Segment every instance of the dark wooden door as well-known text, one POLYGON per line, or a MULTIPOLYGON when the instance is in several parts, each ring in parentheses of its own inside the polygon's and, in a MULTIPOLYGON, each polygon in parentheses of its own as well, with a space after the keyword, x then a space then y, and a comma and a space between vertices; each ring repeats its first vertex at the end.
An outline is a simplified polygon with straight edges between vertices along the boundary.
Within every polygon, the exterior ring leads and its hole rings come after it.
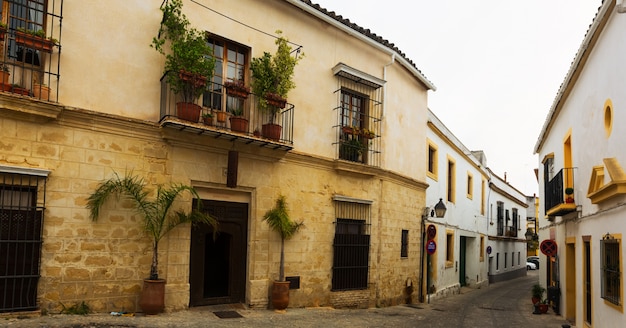
POLYGON ((248 204, 217 201, 203 200, 203 210, 217 219, 219 223, 218 232, 214 237, 214 231, 207 225, 195 225, 192 229, 190 259, 190 306, 233 303, 245 303, 247 248, 248 204))

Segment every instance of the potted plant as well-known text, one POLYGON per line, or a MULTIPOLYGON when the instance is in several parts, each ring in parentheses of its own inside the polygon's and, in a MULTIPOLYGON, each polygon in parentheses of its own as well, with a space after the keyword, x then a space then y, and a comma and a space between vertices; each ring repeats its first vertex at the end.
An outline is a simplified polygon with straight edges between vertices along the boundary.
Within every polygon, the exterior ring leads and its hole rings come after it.
POLYGON ((566 203, 574 203, 574 199, 572 195, 573 195, 574 191, 574 189, 570 187, 569 187, 565 189, 566 199, 566 203))
POLYGON ((303 58, 304 54, 301 54, 299 58, 290 56, 292 49, 288 42, 287 38, 280 36, 282 31, 275 31, 279 36, 275 42, 277 49, 274 55, 266 52, 260 57, 253 58, 250 65, 252 73, 252 81, 251 85, 253 93, 257 95, 259 109, 269 114, 269 122, 261 127, 264 136, 274 140, 279 140, 282 127, 275 123, 277 114, 279 113, 280 109, 285 107, 287 94, 291 89, 295 88, 295 84, 293 80, 294 70, 299 61, 303 58))
POLYGON ((362 154, 366 151, 366 147, 364 143, 355 135, 352 136, 349 136, 347 140, 342 140, 340 143, 339 153, 340 152, 339 157, 346 160, 356 162, 360 162, 362 154))
POLYGON ((303 226, 303 222, 295 222, 290 219, 285 196, 281 195, 276 200, 275 206, 269 210, 264 214, 263 219, 273 231, 277 232, 280 236, 281 241, 279 273, 279 279, 273 282, 272 289, 272 304, 275 310, 283 310, 288 307, 289 299, 289 285, 290 283, 285 280, 284 267, 284 241, 289 239, 303 226))
POLYGON ((243 99, 247 99, 248 96, 250 92, 250 88, 246 86, 245 85, 243 80, 237 79, 238 80, 230 81, 226 81, 224 84, 225 90, 226 88, 226 93, 230 96, 243 99))
POLYGON ((4 63, 0 63, 0 83, 2 83, 0 92, 1 91, 10 91, 11 87, 11 85, 9 81, 10 74, 8 65, 4 63))
POLYGON ((19 84, 15 83, 11 85, 11 92, 14 93, 22 95, 27 95, 27 97, 30 93, 30 91, 19 84))
MULTIPOLYGON (((240 105, 236 107, 229 110, 233 115, 229 118, 230 122, 231 130, 237 132, 248 133, 249 121, 243 115, 243 109, 240 105)), ((240 101, 235 100, 238 102, 240 101)))
POLYGON ((545 299, 540 302, 536 304, 536 305, 538 309, 539 313, 544 314, 548 312, 549 308, 549 301, 546 299, 545 299))
POLYGON ((6 23, 0 22, 0 41, 3 41, 5 39, 5 35, 8 29, 8 27, 6 23))
POLYGON ((547 290, 538 283, 536 284, 534 284, 531 290, 532 296, 532 303, 535 304, 539 303, 543 298, 543 295, 545 292, 547 290))
POLYGON ((202 114, 203 121, 205 125, 212 126, 213 124, 213 115, 210 111, 202 114))
POLYGON ((38 99, 47 100, 49 100, 50 89, 47 85, 43 83, 33 82, 33 96, 38 99))
POLYGON ((163 14, 163 20, 157 37, 153 38, 152 45, 159 53, 164 54, 166 59, 164 69, 166 76, 166 80, 172 91, 182 100, 177 103, 177 115, 180 119, 197 122, 202 108, 195 103, 200 96, 209 89, 215 63, 214 58, 210 55, 213 51, 205 39, 205 33, 190 27, 190 22, 182 12, 182 0, 171 0, 161 7, 163 14), (164 48, 167 40, 171 51, 166 55, 164 48))
POLYGON ((58 44, 58 40, 52 37, 46 37, 44 29, 35 30, 37 31, 23 28, 18 28, 15 32, 15 42, 18 44, 28 48, 50 53, 52 52, 52 47, 58 44))
POLYGON ((157 186, 155 198, 151 199, 147 198, 151 193, 144 179, 136 176, 128 175, 121 177, 116 173, 114 177, 99 184, 98 188, 87 198, 87 207, 90 212, 90 217, 94 222, 99 218, 101 210, 107 200, 112 196, 122 196, 131 201, 138 214, 143 218, 143 226, 145 231, 152 239, 152 260, 149 277, 145 280, 139 305, 146 314, 157 314, 163 311, 164 305, 165 280, 159 278, 158 263, 158 249, 159 241, 171 230, 181 224, 188 223, 205 223, 217 228, 217 222, 213 217, 201 212, 200 203, 188 213, 181 210, 172 211, 175 200, 184 192, 189 192, 194 198, 199 199, 199 195, 193 187, 182 184, 173 184, 169 187, 157 186))

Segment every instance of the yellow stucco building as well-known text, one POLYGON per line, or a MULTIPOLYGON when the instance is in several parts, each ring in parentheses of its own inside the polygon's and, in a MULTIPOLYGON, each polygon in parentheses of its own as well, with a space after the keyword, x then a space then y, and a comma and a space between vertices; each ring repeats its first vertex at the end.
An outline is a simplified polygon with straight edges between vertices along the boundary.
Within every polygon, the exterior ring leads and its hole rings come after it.
MULTIPOLYGON (((182 120, 174 105, 176 100, 164 78, 164 57, 149 46, 163 18, 158 2, 7 0, 2 2, 2 22, 7 24, 2 41, 2 63, 9 75, 0 94, 0 254, 0 294, 0 312, 60 309, 84 300, 93 311, 140 311, 137 304, 143 279, 148 277, 151 258, 150 240, 143 232, 139 217, 127 205, 111 202, 98 222, 91 222, 85 201, 101 181, 128 172, 144 177, 153 186, 175 182, 192 185, 199 192, 205 209, 220 220, 220 233, 214 241, 208 227, 187 225, 176 228, 160 245, 160 275, 166 279, 166 310, 171 311, 204 304, 242 303, 252 307, 268 307, 270 282, 278 276, 280 239, 261 219, 280 193, 287 197, 292 217, 306 226, 286 244, 286 274, 292 281, 290 306, 369 307, 414 302, 418 294, 422 212, 425 207, 427 92, 435 87, 401 51, 387 41, 305 0, 184 1, 183 11, 195 28, 205 32, 217 62, 210 90, 194 101, 214 117, 210 123, 182 120), (225 93, 224 82, 239 79, 249 86, 251 59, 275 51, 276 29, 289 39, 293 57, 306 54, 295 69, 295 89, 289 93, 287 106, 280 112, 281 136, 274 139, 262 135, 266 117, 258 110, 258 94, 241 101, 225 93), (229 121, 218 122, 218 114, 233 117, 232 103, 238 103, 250 125, 239 133, 229 121), (21 29, 43 32, 54 39, 47 49, 41 41, 21 39, 21 29), (346 144, 353 139, 360 144, 357 156, 346 152, 346 144), (40 94, 42 81, 50 89, 48 94, 40 94), (354 127, 372 134, 355 133, 354 127)), ((186 198, 181 208, 191 208, 192 198, 186 198)))

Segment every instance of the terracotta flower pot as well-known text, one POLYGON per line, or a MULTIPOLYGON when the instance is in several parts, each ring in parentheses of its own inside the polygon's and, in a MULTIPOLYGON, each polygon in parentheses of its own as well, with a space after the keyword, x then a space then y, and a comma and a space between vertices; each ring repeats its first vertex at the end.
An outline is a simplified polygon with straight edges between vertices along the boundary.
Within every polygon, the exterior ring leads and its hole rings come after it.
POLYGON ((282 126, 277 124, 263 124, 262 127, 262 135, 267 138, 275 141, 279 141, 281 136, 282 126))
POLYGON ((289 303, 289 290, 290 282, 286 281, 284 282, 278 281, 274 281, 272 287, 272 295, 271 293, 272 301, 272 305, 274 309, 279 310, 283 310, 287 308, 289 303))
POLYGON ((33 94, 35 98, 45 100, 49 100, 50 88, 50 87, 38 83, 34 83, 33 86, 33 94))
POLYGON ((177 110, 177 117, 180 119, 196 123, 199 121, 201 110, 202 112, 202 107, 196 104, 190 103, 180 102, 176 104, 177 110))
POLYGON ((237 116, 232 116, 230 119, 231 131, 239 132, 244 133, 248 133, 248 128, 249 122, 246 118, 237 116))
POLYGON ((144 281, 143 288, 140 300, 139 305, 145 314, 152 315, 158 314, 163 312, 164 308, 164 300, 165 288, 166 280, 162 279, 152 280, 146 279, 144 281))

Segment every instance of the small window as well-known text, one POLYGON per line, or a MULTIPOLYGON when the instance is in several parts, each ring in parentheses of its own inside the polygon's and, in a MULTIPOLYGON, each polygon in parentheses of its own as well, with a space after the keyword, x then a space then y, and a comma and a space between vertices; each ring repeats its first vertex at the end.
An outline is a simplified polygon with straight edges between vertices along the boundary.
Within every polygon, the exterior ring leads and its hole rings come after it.
POLYGON ((455 183, 456 183, 455 172, 455 161, 450 158, 448 158, 447 175, 447 200, 450 202, 454 203, 455 201, 455 192, 456 188, 455 183))
POLYGON ((437 146, 429 140, 428 141, 428 170, 427 175, 431 178, 435 180, 437 180, 438 170, 438 153, 437 146))
POLYGON ((401 257, 403 258, 407 258, 408 256, 408 245, 409 237, 408 239, 409 233, 409 231, 407 230, 402 230, 401 239, 401 257))
POLYGON ((499 253, 496 253, 496 271, 500 270, 499 269, 499 253))
POLYGON ((452 267, 454 262, 454 232, 451 230, 447 230, 446 233, 446 267, 452 267))
POLYGON ((481 236, 480 239, 480 262, 484 262, 485 246, 485 241, 484 236, 481 236))
POLYGON ((604 126, 607 139, 611 134, 612 130, 613 116, 613 107, 612 102, 609 98, 605 101, 604 110, 604 126))
POLYGON ((508 258, 508 253, 504 253, 504 267, 506 270, 507 266, 508 258))
POLYGON ((467 180, 467 198, 472 199, 473 197, 473 175, 469 172, 468 171, 467 180))
POLYGON ((602 294, 601 297, 606 301, 616 305, 621 306, 621 295, 620 297, 622 282, 620 250, 620 240, 608 234, 601 240, 602 264, 601 290, 602 294))

